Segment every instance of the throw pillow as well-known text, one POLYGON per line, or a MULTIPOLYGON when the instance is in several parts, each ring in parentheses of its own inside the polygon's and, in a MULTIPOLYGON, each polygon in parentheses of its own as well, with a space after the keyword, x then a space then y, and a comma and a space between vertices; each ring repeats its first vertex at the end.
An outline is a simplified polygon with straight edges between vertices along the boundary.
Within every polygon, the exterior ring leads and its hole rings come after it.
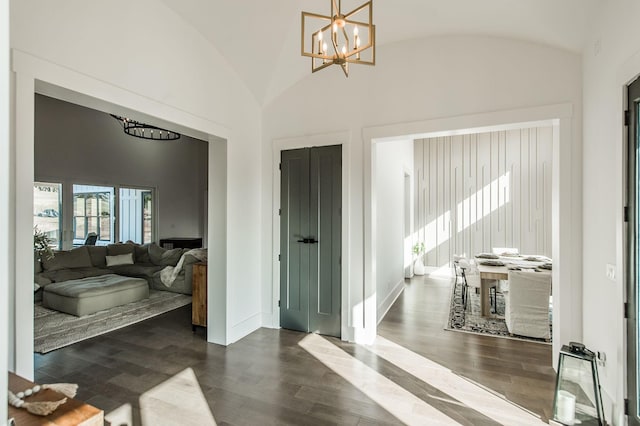
POLYGON ((116 244, 111 244, 107 246, 107 255, 112 256, 127 254, 131 253, 135 257, 135 248, 133 244, 126 244, 118 243, 116 244))
POLYGON ((119 265, 129 265, 134 263, 133 256, 132 252, 127 254, 118 255, 112 256, 105 256, 106 262, 107 267, 119 265))
POLYGON ((150 244, 148 252, 152 263, 159 266, 176 266, 182 255, 183 249, 179 248, 168 250, 161 247, 154 243, 150 244))

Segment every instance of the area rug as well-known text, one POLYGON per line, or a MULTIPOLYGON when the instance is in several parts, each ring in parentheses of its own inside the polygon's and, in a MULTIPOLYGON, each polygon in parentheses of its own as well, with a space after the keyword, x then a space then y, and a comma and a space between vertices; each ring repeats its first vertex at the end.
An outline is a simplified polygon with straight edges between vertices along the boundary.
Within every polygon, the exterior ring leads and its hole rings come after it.
POLYGON ((452 331, 458 331, 483 335, 535 342, 546 344, 552 344, 542 339, 532 338, 523 336, 511 335, 509 333, 504 318, 504 297, 499 291, 496 295, 496 312, 499 317, 484 317, 481 315, 480 300, 480 295, 475 293, 473 287, 469 291, 469 297, 467 310, 464 309, 462 299, 462 285, 460 281, 456 282, 453 280, 449 316, 444 329, 452 331))
POLYGON ((191 296, 163 291, 150 290, 150 298, 80 317, 70 315, 43 307, 40 302, 34 305, 34 350, 39 353, 46 353, 65 346, 118 329, 153 317, 191 303, 191 296))

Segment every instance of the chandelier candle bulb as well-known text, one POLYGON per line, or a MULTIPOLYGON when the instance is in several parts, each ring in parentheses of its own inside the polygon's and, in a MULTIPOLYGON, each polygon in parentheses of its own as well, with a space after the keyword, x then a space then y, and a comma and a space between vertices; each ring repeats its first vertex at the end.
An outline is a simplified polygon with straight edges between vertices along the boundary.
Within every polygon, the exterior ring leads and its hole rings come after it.
POLYGON ((331 0, 330 15, 322 15, 315 13, 302 12, 301 49, 302 56, 310 57, 312 72, 319 71, 331 65, 339 65, 346 78, 349 76, 349 63, 354 63, 375 66, 375 26, 373 22, 373 0, 367 1, 355 9, 345 14, 341 11, 341 1, 331 0), (367 36, 363 45, 360 35, 360 25, 364 28, 367 36), (362 52, 366 51, 365 57, 361 57, 362 52), (324 36, 326 30, 327 34, 327 41, 324 36), (327 44, 333 44, 327 49, 327 44))

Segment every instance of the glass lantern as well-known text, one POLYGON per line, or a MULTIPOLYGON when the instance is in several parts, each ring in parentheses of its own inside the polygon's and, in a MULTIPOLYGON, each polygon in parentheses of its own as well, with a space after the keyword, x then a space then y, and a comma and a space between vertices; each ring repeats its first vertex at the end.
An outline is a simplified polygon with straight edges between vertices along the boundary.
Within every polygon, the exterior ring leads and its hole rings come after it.
POLYGON ((598 375, 596 355, 580 343, 571 342, 568 346, 564 344, 560 350, 553 410, 553 421, 557 424, 572 426, 577 425, 586 426, 590 425, 604 426, 604 420, 600 387, 598 375))

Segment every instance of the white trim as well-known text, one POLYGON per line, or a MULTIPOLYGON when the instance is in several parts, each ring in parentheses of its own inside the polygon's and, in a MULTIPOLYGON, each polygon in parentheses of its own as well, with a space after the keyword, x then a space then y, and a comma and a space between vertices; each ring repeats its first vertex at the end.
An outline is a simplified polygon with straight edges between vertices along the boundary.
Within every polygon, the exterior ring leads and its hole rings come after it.
POLYGON ((209 299, 208 340, 213 343, 228 344, 227 260, 226 214, 227 206, 227 147, 230 137, 230 130, 214 122, 73 70, 13 49, 13 69, 16 81, 15 106, 16 161, 15 166, 15 186, 16 192, 15 215, 15 249, 8 262, 15 264, 15 282, 22 284, 15 286, 15 319, 9 322, 15 326, 15 361, 12 369, 26 378, 33 378, 33 293, 30 285, 23 284, 33 282, 32 247, 32 231, 34 123, 34 93, 55 93, 61 99, 102 111, 125 115, 132 111, 141 116, 157 118, 158 123, 172 123, 171 127, 185 134, 195 135, 209 141, 209 153, 208 246, 212 253, 213 264, 208 270, 208 291, 209 299))
POLYGON ((278 256, 280 249, 280 217, 279 213, 280 199, 280 171, 279 166, 282 151, 286 150, 319 146, 341 145, 342 149, 342 264, 341 275, 342 285, 341 299, 342 303, 341 320, 341 339, 353 341, 352 314, 352 307, 350 293, 351 284, 349 280, 349 242, 350 238, 349 217, 349 185, 351 170, 349 153, 350 149, 351 132, 338 132, 332 133, 312 135, 274 140, 272 151, 273 186, 272 195, 272 243, 273 266, 272 281, 272 313, 270 322, 262 322, 266 326, 270 325, 275 328, 280 328, 280 322, 278 302, 280 297, 280 272, 278 256))
POLYGON ((231 130, 224 126, 207 119, 131 91, 97 79, 93 77, 39 58, 17 49, 12 48, 12 69, 15 73, 29 75, 35 80, 37 93, 43 94, 90 108, 105 112, 131 116, 136 118, 144 115, 155 118, 154 123, 165 125, 162 121, 173 124, 176 131, 189 135, 195 130, 197 139, 208 140, 208 135, 229 140, 231 130))
POLYGON ((367 142, 372 136, 378 142, 392 141, 398 139, 418 139, 422 138, 466 134, 523 128, 539 125, 549 124, 549 121, 555 118, 571 118, 573 114, 573 104, 568 103, 545 106, 459 116, 441 118, 429 120, 370 127, 364 127, 363 132, 363 139, 367 142))
POLYGON ((262 313, 257 313, 231 327, 230 332, 229 344, 233 343, 246 336, 257 329, 261 328, 262 313))
POLYGON ((208 254, 207 278, 208 282, 207 325, 207 341, 224 345, 230 344, 229 318, 230 314, 229 309, 228 272, 227 268, 228 238, 227 221, 228 201, 227 182, 228 148, 229 140, 226 141, 210 136, 208 152, 208 197, 207 201, 208 221, 207 238, 208 254), (212 328, 211 324, 219 324, 212 328))
MULTIPOLYGON (((572 281, 572 258, 571 253, 575 251, 571 236, 571 170, 572 158, 571 154, 572 140, 571 127, 573 112, 573 104, 558 104, 552 105, 445 118, 384 126, 363 128, 364 172, 364 242, 365 246, 364 259, 364 279, 365 295, 375 295, 376 285, 375 261, 376 247, 376 232, 375 228, 376 202, 375 161, 377 142, 429 137, 435 135, 485 131, 496 129, 526 127, 532 124, 551 124, 554 128, 552 189, 553 196, 552 229, 552 255, 554 259, 553 280, 554 305, 553 310, 553 358, 552 365, 556 365, 561 344, 582 336, 582 318, 574 314, 580 312, 581 300, 581 283, 572 281)), ((368 315, 365 319, 366 335, 370 338, 376 334, 377 328, 375 322, 368 315)), ((365 314, 371 311, 371 307, 365 305, 365 314)))
POLYGON ((379 325, 382 320, 386 315, 397 299, 403 292, 405 288, 404 278, 396 284, 392 290, 385 299, 380 305, 377 310, 377 324, 379 325))
POLYGON ((610 313, 621 322, 617 328, 619 334, 615 340, 621 342, 621 364, 616 373, 615 381, 617 388, 613 390, 608 389, 603 385, 603 391, 614 403, 612 415, 614 423, 624 418, 623 402, 628 396, 628 362, 627 358, 628 348, 626 319, 622 310, 623 303, 627 301, 627 239, 627 227, 624 221, 624 208, 627 204, 627 163, 628 159, 627 150, 627 130, 624 124, 623 111, 627 110, 628 96, 628 86, 640 77, 640 52, 630 57, 619 69, 616 76, 616 83, 620 88, 619 96, 620 108, 613 111, 615 122, 620 123, 617 129, 618 135, 612 135, 612 140, 620 140, 619 144, 614 144, 615 163, 619 164, 614 177, 619 184, 614 186, 615 190, 615 205, 616 229, 615 233, 616 243, 615 247, 616 253, 616 286, 619 299, 620 297, 619 312, 610 313))
POLYGON ((15 167, 15 233, 15 312, 14 317, 16 346, 14 371, 29 380, 33 380, 34 367, 33 346, 34 335, 33 328, 34 303, 32 286, 34 270, 32 265, 33 247, 33 194, 34 172, 34 96, 35 86, 33 78, 23 74, 16 74, 15 156, 16 160, 15 167))
MULTIPOLYGON (((10 212, 11 208, 10 197, 10 178, 11 162, 10 139, 10 101, 11 97, 10 80, 9 36, 10 24, 9 19, 10 13, 9 0, 0 0, 0 235, 5 235, 5 243, 0 245, 0 312, 2 316, 0 320, 0 400, 7 401, 8 378, 7 371, 9 355, 9 351, 12 347, 9 343, 9 328, 10 320, 9 299, 10 266, 9 255, 11 239, 10 212)), ((2 403, 0 407, 0 424, 5 424, 8 415, 7 404, 2 403)))

